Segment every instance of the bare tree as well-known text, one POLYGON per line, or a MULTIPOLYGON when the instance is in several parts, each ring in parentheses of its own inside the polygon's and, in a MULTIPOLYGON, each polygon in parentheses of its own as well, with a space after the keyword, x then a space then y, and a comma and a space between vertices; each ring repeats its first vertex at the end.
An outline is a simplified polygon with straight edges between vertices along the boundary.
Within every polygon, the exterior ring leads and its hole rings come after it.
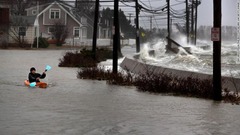
POLYGON ((54 27, 54 32, 52 33, 54 37, 56 40, 56 44, 57 46, 61 46, 65 41, 65 40, 67 37, 69 33, 68 28, 66 25, 59 21, 57 22, 55 22, 54 27))
POLYGON ((91 16, 94 12, 95 8, 95 1, 93 0, 76 0, 76 4, 75 4, 77 9, 81 12, 85 13, 89 15, 90 14, 91 16))
POLYGON ((53 2, 55 0, 8 0, 8 4, 10 5, 11 13, 13 15, 24 15, 26 14, 25 9, 31 7, 31 6, 35 6, 37 5, 37 1, 39 1, 40 6, 41 4, 53 2))
POLYGON ((2 25, 1 23, 0 28, 0 46, 3 48, 7 48, 8 46, 8 41, 9 43, 8 39, 8 35, 7 32, 8 34, 9 25, 2 25))
POLYGON ((12 21, 11 26, 9 29, 8 33, 7 33, 11 39, 17 43, 19 47, 25 47, 26 42, 25 42, 24 38, 26 34, 27 30, 30 25, 27 20, 20 16, 14 16, 16 17, 12 17, 12 21))

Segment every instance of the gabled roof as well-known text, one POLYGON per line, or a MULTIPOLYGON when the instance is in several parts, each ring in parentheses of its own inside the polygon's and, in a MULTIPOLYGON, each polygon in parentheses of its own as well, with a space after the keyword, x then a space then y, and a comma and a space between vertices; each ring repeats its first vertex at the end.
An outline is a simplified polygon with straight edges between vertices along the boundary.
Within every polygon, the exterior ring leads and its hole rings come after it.
MULTIPOLYGON (((65 12, 74 20, 80 25, 82 25, 81 21, 81 17, 85 16, 88 20, 88 25, 91 27, 93 27, 93 22, 92 18, 85 14, 78 11, 77 10, 76 8, 71 5, 69 5, 64 2, 58 1, 53 1, 55 2, 45 4, 39 5, 39 8, 43 10, 42 11, 40 10, 41 12, 37 15, 39 16, 41 15, 49 9, 55 4, 57 5, 65 12)), ((36 9, 37 7, 38 6, 34 6, 32 7, 25 9, 27 10, 36 9)))
POLYGON ((74 17, 79 21, 81 22, 81 17, 83 17, 83 16, 87 18, 88 20, 88 25, 90 25, 90 27, 93 27, 93 19, 86 14, 82 12, 79 12, 79 10, 71 5, 68 4, 64 2, 59 2, 62 6, 64 8, 74 17))
POLYGON ((64 8, 61 4, 56 1, 55 1, 52 3, 37 15, 38 17, 49 9, 54 5, 56 4, 57 5, 64 11, 74 20, 80 25, 82 25, 80 21, 79 21, 73 16, 72 15, 69 11, 64 8))

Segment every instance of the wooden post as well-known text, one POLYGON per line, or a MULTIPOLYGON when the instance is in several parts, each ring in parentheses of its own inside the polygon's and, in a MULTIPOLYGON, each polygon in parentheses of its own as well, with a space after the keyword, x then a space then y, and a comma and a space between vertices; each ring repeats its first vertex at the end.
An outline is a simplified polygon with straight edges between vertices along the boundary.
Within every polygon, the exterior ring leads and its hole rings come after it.
POLYGON ((213 41, 213 84, 214 100, 218 101, 222 100, 222 96, 221 94, 222 90, 221 75, 221 5, 222 1, 220 0, 214 0, 213 6, 214 12, 214 18, 213 27, 219 29, 219 40, 217 40, 213 41))
POLYGON ((117 73, 118 71, 118 48, 120 45, 120 39, 119 24, 119 16, 118 12, 119 6, 119 2, 118 0, 114 0, 114 21, 113 36, 113 73, 117 73))
POLYGON ((96 59, 96 53, 97 39, 98 25, 99 10, 99 0, 96 0, 95 5, 95 9, 94 24, 93 36, 92 47, 92 56, 95 61, 96 59))

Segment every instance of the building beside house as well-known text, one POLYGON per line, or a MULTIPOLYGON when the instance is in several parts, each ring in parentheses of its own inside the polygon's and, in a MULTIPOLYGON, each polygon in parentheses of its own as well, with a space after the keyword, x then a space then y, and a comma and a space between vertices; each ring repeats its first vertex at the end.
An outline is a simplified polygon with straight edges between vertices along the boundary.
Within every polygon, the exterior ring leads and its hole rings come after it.
POLYGON ((8 31, 9 37, 9 43, 12 44, 16 43, 22 47, 23 47, 28 44, 29 45, 33 44, 34 40, 34 39, 36 35, 35 26, 34 28, 35 17, 33 16, 10 16, 11 24, 8 31))

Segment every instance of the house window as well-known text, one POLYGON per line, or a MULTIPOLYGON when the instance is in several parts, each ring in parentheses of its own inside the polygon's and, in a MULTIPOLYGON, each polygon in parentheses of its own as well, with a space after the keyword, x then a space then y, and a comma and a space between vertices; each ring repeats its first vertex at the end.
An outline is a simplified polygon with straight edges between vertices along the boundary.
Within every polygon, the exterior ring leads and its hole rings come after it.
POLYGON ((86 39, 87 35, 87 28, 83 27, 85 28, 82 28, 82 37, 85 37, 86 39))
POLYGON ((50 9, 50 19, 60 19, 60 9, 50 9))
POLYGON ((55 32, 55 28, 53 27, 48 27, 48 33, 54 33, 55 32))
POLYGON ((74 37, 80 37, 80 28, 78 27, 74 27, 73 32, 74 37))
POLYGON ((108 26, 109 26, 109 20, 105 20, 105 25, 108 26))
POLYGON ((103 29, 103 38, 107 38, 107 30, 105 29, 103 29))
POLYGON ((19 35, 22 36, 26 36, 26 27, 19 27, 19 35))
POLYGON ((37 13, 37 11, 36 10, 32 10, 32 15, 36 15, 37 13))

